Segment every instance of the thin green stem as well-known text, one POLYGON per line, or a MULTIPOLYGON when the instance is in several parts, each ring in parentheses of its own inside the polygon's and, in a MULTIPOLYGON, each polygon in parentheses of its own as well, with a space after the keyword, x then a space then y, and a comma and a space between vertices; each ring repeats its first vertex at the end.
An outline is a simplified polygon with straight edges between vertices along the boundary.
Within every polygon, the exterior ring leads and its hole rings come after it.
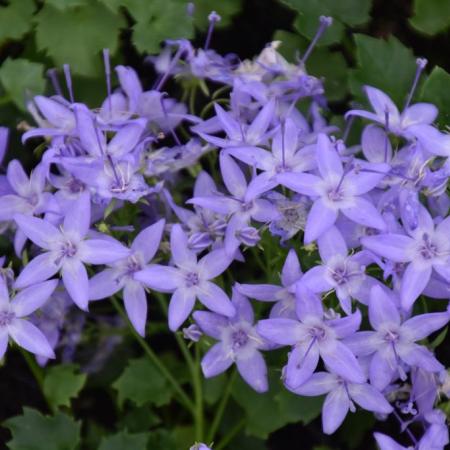
POLYGON ((214 450, 221 450, 225 448, 228 443, 232 441, 237 434, 244 428, 246 421, 245 417, 239 421, 224 437, 218 444, 219 445, 215 446, 214 450))
POLYGON ((191 87, 191 88, 189 96, 189 109, 191 114, 195 115, 195 105, 196 95, 198 88, 197 84, 191 87))
POLYGON ((216 433, 221 421, 230 397, 232 386, 236 377, 236 371, 233 371, 229 378, 223 395, 217 409, 215 416, 211 425, 207 439, 207 442, 212 442, 214 439, 216 433))
POLYGON ((195 414, 195 408, 192 401, 189 398, 179 383, 165 365, 142 337, 139 335, 131 324, 124 310, 116 298, 112 297, 111 300, 114 306, 121 316, 126 320, 133 335, 149 358, 167 380, 173 387, 178 396, 178 401, 193 414, 195 414))

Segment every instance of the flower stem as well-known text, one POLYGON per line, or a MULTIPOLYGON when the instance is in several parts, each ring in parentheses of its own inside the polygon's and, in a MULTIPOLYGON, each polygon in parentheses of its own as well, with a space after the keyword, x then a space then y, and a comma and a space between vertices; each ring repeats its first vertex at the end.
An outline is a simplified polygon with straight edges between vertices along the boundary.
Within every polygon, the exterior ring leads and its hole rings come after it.
POLYGON ((242 430, 246 422, 245 418, 239 421, 224 437, 218 444, 215 448, 214 450, 221 450, 225 448, 229 442, 233 440, 236 435, 242 430))
POLYGON ((147 343, 136 331, 129 321, 127 316, 122 307, 116 298, 112 297, 111 300, 115 308, 124 319, 126 320, 133 335, 149 358, 167 380, 171 384, 178 396, 178 401, 188 410, 193 414, 195 413, 194 405, 176 379, 156 354, 147 343))
POLYGON ((212 442, 214 439, 216 433, 221 421, 231 393, 231 389, 235 379, 236 375, 236 371, 233 371, 228 380, 227 384, 216 413, 210 428, 210 430, 207 438, 207 442, 212 442))

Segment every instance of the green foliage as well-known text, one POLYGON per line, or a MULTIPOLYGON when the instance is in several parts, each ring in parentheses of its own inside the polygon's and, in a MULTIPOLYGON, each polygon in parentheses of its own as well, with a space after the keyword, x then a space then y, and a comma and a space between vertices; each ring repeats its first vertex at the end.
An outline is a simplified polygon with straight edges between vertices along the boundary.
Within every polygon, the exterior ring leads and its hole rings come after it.
POLYGON ((44 393, 51 406, 54 408, 61 406, 65 406, 70 407, 70 400, 76 397, 86 382, 86 375, 78 373, 78 368, 74 365, 60 365, 56 366, 53 366, 47 369, 44 381, 43 388, 44 393))
POLYGON ((356 34, 354 37, 356 45, 357 68, 351 71, 350 76, 350 89, 352 94, 359 100, 364 101, 364 94, 362 90, 363 85, 370 85, 378 88, 384 91, 400 106, 404 101, 414 77, 415 69, 415 59, 411 50, 406 47, 395 37, 391 37, 386 41, 370 37, 366 35, 356 34))
POLYGON ((447 0, 414 0, 414 15, 410 20, 411 25, 420 32, 429 35, 433 35, 443 31, 450 27, 450 2, 447 0))
POLYGON ((142 406, 148 402, 157 406, 162 406, 169 403, 173 395, 173 391, 170 385, 153 364, 145 358, 131 360, 121 376, 114 382, 113 387, 118 391, 118 401, 121 406, 125 400, 130 400, 138 406, 142 406))
POLYGON ((70 450, 75 449, 79 442, 81 425, 70 417, 62 412, 58 412, 53 416, 44 416, 35 410, 24 406, 23 415, 9 419, 3 424, 12 432, 12 439, 8 443, 9 450, 70 450))
POLYGON ((7 6, 0 7, 0 44, 9 39, 19 39, 31 29, 32 25, 31 21, 35 7, 33 0, 22 0, 18 1, 13 1, 7 6))
POLYGON ((126 431, 122 431, 114 435, 103 438, 101 442, 100 446, 98 450, 122 450, 126 449, 141 450, 146 450, 149 436, 147 433, 130 434, 126 431))
POLYGON ((422 101, 431 102, 437 106, 439 110, 439 120, 442 125, 450 123, 450 74, 437 65, 432 71, 430 75, 423 84, 420 97, 422 101))
POLYGON ((0 82, 8 98, 20 109, 25 110, 25 103, 26 98, 43 92, 45 87, 45 80, 43 76, 44 65, 38 63, 29 61, 25 59, 12 59, 8 58, 0 67, 0 82))
POLYGON ((228 26, 235 15, 240 11, 242 4, 242 0, 228 0, 212 4, 210 0, 196 0, 192 2, 195 4, 194 17, 194 22, 196 27, 202 31, 205 31, 208 27, 208 16, 210 13, 212 8, 221 16, 221 20, 215 25, 219 28, 228 26))
POLYGON ((270 391, 264 394, 257 393, 253 390, 239 378, 234 384, 232 390, 232 394, 235 401, 244 409, 246 420, 246 432, 253 436, 264 439, 272 432, 291 422, 300 422, 307 424, 321 413, 322 398, 310 398, 297 396, 287 391, 279 379, 279 374, 272 373, 270 377, 270 391))
POLYGON ((79 6, 66 7, 62 10, 46 3, 36 16, 36 43, 39 50, 44 50, 54 61, 59 66, 68 63, 74 73, 85 75, 95 75, 100 72, 101 64, 100 51, 104 48, 109 48, 112 54, 116 52, 118 45, 118 35, 120 28, 126 24, 122 16, 113 13, 105 6, 97 0, 93 0, 79 6))

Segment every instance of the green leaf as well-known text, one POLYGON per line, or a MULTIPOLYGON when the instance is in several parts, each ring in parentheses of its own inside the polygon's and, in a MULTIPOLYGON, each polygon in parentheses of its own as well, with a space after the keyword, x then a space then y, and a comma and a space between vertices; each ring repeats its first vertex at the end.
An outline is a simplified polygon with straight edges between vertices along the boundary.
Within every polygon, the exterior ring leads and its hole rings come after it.
POLYGON ((420 100, 422 101, 434 103, 439 109, 439 123, 443 125, 450 123, 450 74, 437 65, 423 84, 420 95, 420 100))
MULTIPOLYGON (((306 64, 308 73, 324 80, 325 91, 327 98, 331 101, 338 101, 344 99, 348 93, 348 68, 345 60, 341 52, 332 52, 326 48, 317 48, 311 55, 306 64)), ((294 61, 294 59, 299 52, 303 53, 307 46, 306 40, 299 35, 282 30, 277 30, 272 39, 283 42, 279 49, 280 53, 287 58, 288 61, 294 61)))
POLYGON ((9 419, 3 424, 12 432, 12 440, 7 443, 10 450, 70 450, 75 449, 79 442, 81 425, 68 416, 61 412, 57 412, 54 416, 43 416, 40 412, 24 406, 23 415, 9 419))
POLYGON ((222 397, 226 382, 227 382, 227 377, 223 374, 215 377, 209 378, 205 378, 203 382, 204 384, 203 391, 205 402, 209 404, 215 404, 222 397))
POLYGON ((91 76, 101 72, 102 62, 99 52, 104 48, 109 48, 111 55, 115 53, 118 47, 118 37, 120 28, 125 25, 123 17, 114 13, 108 8, 95 0, 79 6, 68 7, 63 10, 58 9, 50 4, 46 3, 36 16, 36 43, 39 50, 44 50, 51 57, 57 65, 70 64, 72 72, 76 74, 91 76))
POLYGON ((173 392, 171 386, 161 374, 157 368, 146 358, 142 358, 132 360, 119 378, 114 382, 113 386, 118 392, 118 398, 119 404, 123 404, 124 400, 130 400, 138 406, 142 406, 147 403, 151 403, 157 406, 162 406, 170 402, 173 392))
POLYGON ((126 7, 136 23, 133 27, 133 33, 132 40, 138 51, 142 52, 155 53, 159 52, 161 42, 168 39, 192 38, 194 33, 193 24, 193 18, 186 15, 186 7, 187 3, 183 0, 153 0, 150 2, 143 2, 139 0, 122 0, 121 5, 126 7))
POLYGON ((147 442, 149 437, 148 433, 129 434, 127 431, 123 431, 111 436, 109 436, 102 439, 100 446, 98 450, 122 450, 126 449, 139 450, 146 450, 147 446, 147 442))
POLYGON ((46 0, 46 4, 53 6, 61 11, 65 11, 66 9, 78 6, 85 4, 88 0, 46 0))
POLYGON ((161 430, 156 430, 150 433, 147 449, 151 450, 179 450, 172 432, 164 429, 159 429, 161 430))
POLYGON ((287 423, 300 422, 306 425, 319 416, 322 409, 323 397, 305 397, 296 395, 285 389, 284 389, 274 396, 280 411, 287 423))
POLYGON ((232 19, 241 9, 242 0, 230 0, 212 3, 211 0, 194 0, 194 4, 195 8, 194 13, 194 23, 196 27, 202 31, 206 31, 209 25, 208 16, 213 9, 221 16, 221 20, 216 25, 217 28, 225 27, 229 25, 232 19))
POLYGON ((23 0, 17 1, 12 0, 9 5, 0 7, 0 43, 3 43, 7 39, 19 39, 31 29, 32 24, 31 20, 35 9, 35 3, 31 0, 23 0))
POLYGON ((362 90, 362 85, 371 85, 386 92, 399 106, 406 97, 412 83, 414 76, 416 67, 415 60, 413 53, 394 37, 390 37, 387 41, 370 37, 365 35, 355 34, 357 62, 357 68, 350 72, 350 89, 353 95, 359 100, 365 101, 365 97, 362 90))
POLYGON ((371 0, 323 0, 319 1, 315 0, 282 0, 288 5, 295 10, 298 14, 294 22, 294 28, 301 34, 309 39, 313 38, 319 26, 319 18, 321 15, 330 16, 334 19, 332 26, 327 29, 317 45, 327 45, 341 41, 345 25, 350 26, 360 25, 366 23, 370 18, 371 0))
POLYGON ((414 0, 414 14, 409 22, 416 30, 429 35, 434 35, 446 29, 450 26, 450 2, 447 0, 414 0))
POLYGON ((433 350, 443 343, 445 339, 448 332, 448 326, 444 328, 433 341, 430 345, 433 350))
POLYGON ((44 67, 42 64, 29 61, 25 59, 12 59, 8 58, 0 68, 0 81, 6 93, 16 106, 23 110, 26 110, 25 105, 26 95, 30 96, 42 93, 45 88, 45 80, 43 74, 44 67))
POLYGON ((46 372, 43 388, 45 396, 53 407, 65 406, 70 407, 70 400, 76 397, 86 382, 86 374, 77 373, 79 369, 74 365, 57 365, 49 368, 46 372))

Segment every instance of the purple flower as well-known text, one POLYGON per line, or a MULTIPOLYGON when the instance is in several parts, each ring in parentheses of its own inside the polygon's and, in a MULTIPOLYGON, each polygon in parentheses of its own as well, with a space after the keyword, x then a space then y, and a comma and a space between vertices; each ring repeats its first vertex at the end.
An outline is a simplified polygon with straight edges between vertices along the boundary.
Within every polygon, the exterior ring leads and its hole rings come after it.
POLYGON ((432 217, 424 207, 419 204, 417 222, 413 226, 404 220, 404 225, 409 236, 401 234, 391 233, 365 237, 361 241, 366 248, 396 263, 408 263, 402 279, 400 293, 402 307, 406 310, 410 308, 425 288, 430 280, 433 269, 448 282, 450 282, 450 268, 449 264, 450 252, 450 218, 445 219, 435 227, 432 217))
POLYGON ((304 241, 306 245, 318 238, 335 223, 340 211, 351 220, 359 224, 381 230, 385 229, 385 224, 380 214, 370 201, 362 196, 377 186, 384 176, 384 171, 355 168, 345 171, 340 157, 335 148, 333 148, 329 139, 325 134, 319 134, 317 143, 316 156, 320 176, 304 173, 286 173, 278 175, 278 181, 283 185, 299 193, 310 196, 315 199, 307 219, 304 241))
POLYGON ((142 283, 134 279, 134 274, 148 266, 149 262, 153 259, 159 247, 165 223, 164 219, 161 220, 152 225, 145 228, 137 235, 130 247, 130 253, 128 257, 117 261, 110 265, 111 267, 93 276, 89 281, 89 296, 90 300, 96 300, 109 297, 123 289, 123 297, 126 311, 131 323, 139 334, 145 336, 145 326, 147 318, 147 303, 145 290, 142 283))
POLYGON ((11 301, 9 296, 8 289, 4 281, 0 279, 0 359, 2 359, 6 351, 9 337, 21 347, 39 356, 47 358, 54 358, 55 356, 53 351, 45 336, 38 328, 25 318, 43 305, 51 295, 57 285, 57 280, 52 280, 39 283, 19 291, 11 301))
POLYGON ((406 376, 403 366, 418 367, 430 372, 440 372, 444 367, 438 362, 430 351, 425 347, 416 343, 447 324, 449 320, 449 313, 434 313, 419 315, 402 322, 400 314, 394 297, 381 287, 375 286, 371 291, 369 306, 369 320, 372 327, 375 331, 366 331, 358 332, 344 341, 357 356, 367 356, 372 355, 369 371, 371 384, 381 391, 394 380, 399 377, 404 380, 406 376))
POLYGON ((86 310, 88 305, 89 293, 88 275, 83 263, 92 264, 104 264, 111 263, 125 257, 129 254, 129 250, 113 238, 103 239, 85 239, 90 227, 90 201, 88 193, 84 193, 74 204, 72 209, 66 214, 62 227, 58 228, 44 220, 29 216, 19 214, 15 216, 15 221, 23 233, 38 246, 46 251, 37 256, 26 265, 15 282, 15 288, 22 288, 47 279, 61 270, 62 279, 65 287, 74 302, 82 309, 86 310))
POLYGON ((213 450, 205 444, 203 443, 196 443, 189 449, 192 450, 213 450))
POLYGON ((318 242, 319 251, 323 264, 315 266, 306 272, 300 282, 306 286, 314 292, 320 293, 334 290, 342 308, 347 314, 351 312, 351 299, 355 298, 363 303, 367 304, 371 287, 379 282, 375 279, 365 274, 365 266, 373 260, 367 252, 363 252, 353 253, 350 257, 348 254, 348 249, 343 237, 336 227, 332 226, 330 229, 319 237, 318 242))
POLYGON ((295 290, 296 283, 302 278, 301 266, 296 253, 294 249, 291 249, 287 256, 281 272, 281 286, 269 284, 237 284, 238 291, 247 296, 254 299, 266 302, 275 302, 270 314, 270 318, 289 318, 296 319, 295 290))
POLYGON ((349 381, 362 384, 366 379, 356 358, 349 348, 341 342, 342 338, 350 336, 358 330, 361 320, 361 315, 359 311, 347 317, 330 320, 325 319, 321 300, 307 289, 299 287, 297 291, 297 302, 296 309, 298 320, 286 318, 277 318, 258 321, 257 329, 259 334, 275 344, 293 346, 288 358, 288 362, 284 374, 285 383, 289 388, 294 389, 300 386, 312 375, 318 364, 320 357, 333 372, 349 381))
POLYGON ((215 250, 204 256, 198 261, 195 253, 188 248, 188 238, 180 225, 176 224, 172 228, 170 241, 171 245, 172 258, 175 266, 165 266, 157 264, 151 265, 134 274, 134 279, 157 291, 173 293, 169 307, 169 328, 173 331, 177 330, 190 314, 194 306, 196 297, 209 309, 217 313, 230 317, 234 315, 235 309, 223 290, 215 284, 209 281, 224 272, 232 261, 223 250, 215 250))
POLYGON ((387 414, 391 413, 393 409, 382 394, 376 389, 368 383, 352 383, 334 374, 325 372, 317 372, 310 377, 306 382, 299 387, 293 390, 294 393, 305 396, 317 396, 327 394, 323 407, 322 414, 323 433, 330 434, 334 433, 344 420, 349 410, 354 413, 356 410, 354 402, 366 410, 381 414, 387 414))
POLYGON ((197 324, 205 334, 220 341, 208 350, 201 363, 203 372, 206 378, 215 376, 225 371, 234 363, 243 379, 257 392, 264 392, 268 390, 267 369, 265 362, 259 350, 267 350, 274 347, 260 336, 253 325, 254 315, 250 302, 234 288, 232 298, 232 302, 236 311, 234 316, 228 317, 205 311, 195 311, 193 316, 197 324))

